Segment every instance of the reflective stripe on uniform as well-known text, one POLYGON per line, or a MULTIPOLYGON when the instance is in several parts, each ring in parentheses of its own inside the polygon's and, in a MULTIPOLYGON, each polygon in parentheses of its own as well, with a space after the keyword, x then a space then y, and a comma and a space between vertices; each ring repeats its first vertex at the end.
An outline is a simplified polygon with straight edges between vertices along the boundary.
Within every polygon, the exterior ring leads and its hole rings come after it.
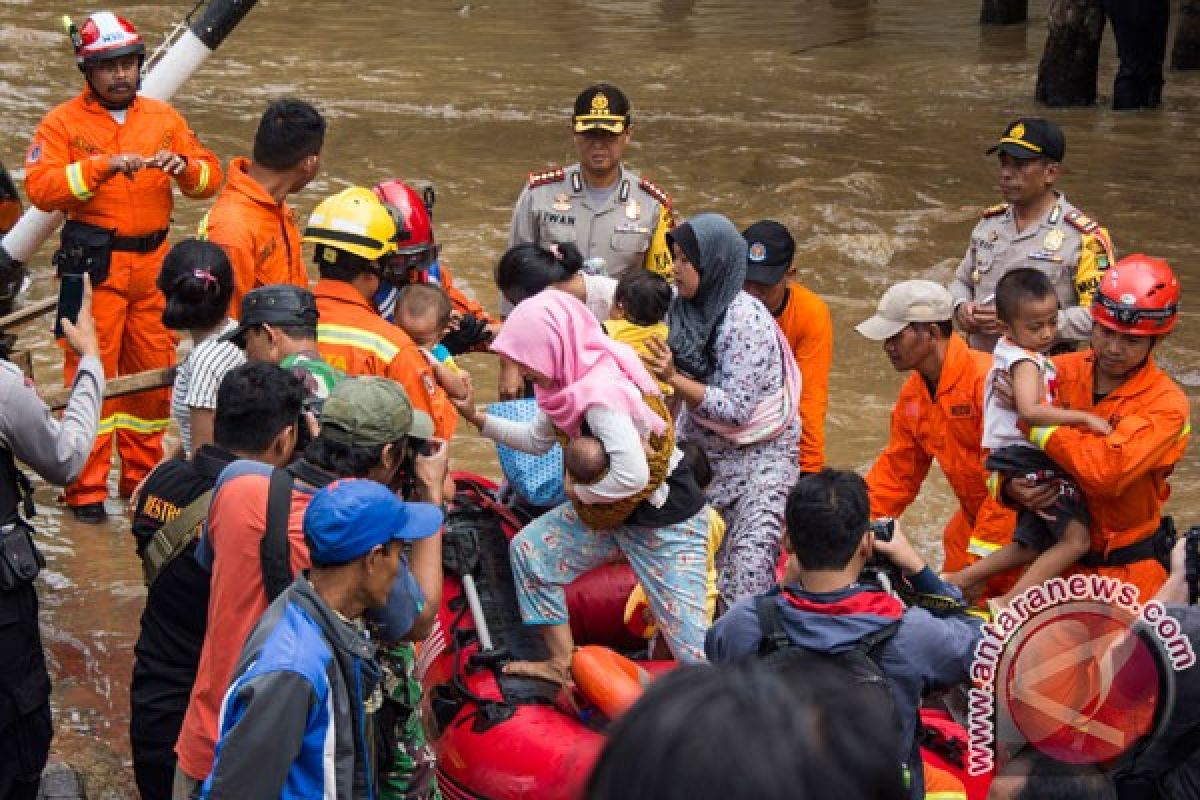
POLYGON ((1051 435, 1057 430, 1059 426, 1036 426, 1031 428, 1028 437, 1030 441, 1040 449, 1044 450, 1047 442, 1051 435))
POLYGON ((399 348, 380 335, 358 328, 327 323, 318 323, 318 338, 319 342, 331 345, 341 345, 369 351, 377 356, 386 363, 390 363, 399 353, 399 348))
POLYGON ((199 161, 200 173, 196 186, 191 190, 191 194, 199 195, 205 191, 208 185, 210 175, 210 171, 206 162, 199 161))
POLYGON ((165 431, 169 425, 170 419, 145 419, 126 413, 116 413, 110 417, 112 429, 117 430, 128 430, 140 433, 151 434, 165 431))
POLYGON ((986 485, 988 493, 993 499, 999 499, 999 493, 1002 486, 1002 478, 999 472, 993 471, 988 474, 986 481, 986 485))
POLYGON ((984 557, 1001 548, 1001 544, 989 542, 973 537, 969 541, 967 550, 969 554, 980 557, 984 557))
POLYGON ((102 417, 97 428, 97 435, 111 434, 115 428, 115 421, 114 416, 102 417))
POLYGON ((1180 441, 1189 436, 1191 432, 1190 417, 1185 423, 1181 430, 1179 435, 1177 441, 1180 441))
POLYGON ((196 238, 202 241, 208 241, 208 226, 211 209, 204 214, 197 226, 196 238))
POLYGON ((73 162, 65 167, 66 177, 70 190, 75 197, 83 202, 92 199, 94 193, 88 189, 83 174, 83 166, 81 162, 73 162))

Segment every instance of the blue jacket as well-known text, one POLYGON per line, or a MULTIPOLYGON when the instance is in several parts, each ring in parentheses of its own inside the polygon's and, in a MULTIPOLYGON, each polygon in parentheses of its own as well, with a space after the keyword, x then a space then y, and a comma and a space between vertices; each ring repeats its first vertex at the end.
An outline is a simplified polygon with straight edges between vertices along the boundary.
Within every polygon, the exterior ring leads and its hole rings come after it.
MULTIPOLYGON (((904 608, 899 602, 876 587, 854 584, 838 591, 823 593, 809 592, 793 585, 775 592, 782 624, 792 644, 820 652, 835 654, 851 650, 862 637, 903 618, 895 634, 878 650, 878 662, 888 682, 900 726, 901 758, 911 768, 914 798, 924 797, 923 770, 915 734, 922 697, 932 691, 967 682, 982 621, 966 614, 939 619, 922 608, 904 608)), ((734 604, 707 633, 706 654, 713 663, 732 663, 755 658, 763 635, 752 598, 746 598, 734 604)))
POLYGON ((371 800, 376 796, 373 739, 364 702, 378 689, 379 673, 371 641, 327 606, 303 574, 271 604, 247 640, 232 683, 222 703, 220 729, 212 772, 203 785, 201 798, 298 798, 332 800, 371 800))

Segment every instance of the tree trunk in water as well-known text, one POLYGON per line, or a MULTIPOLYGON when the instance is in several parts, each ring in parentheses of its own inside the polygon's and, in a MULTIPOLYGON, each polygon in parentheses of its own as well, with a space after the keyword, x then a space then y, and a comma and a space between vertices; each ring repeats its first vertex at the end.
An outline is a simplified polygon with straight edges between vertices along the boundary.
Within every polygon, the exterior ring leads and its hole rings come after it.
POLYGON ((983 0, 980 18, 981 24, 1003 25, 1020 23, 1027 21, 1028 7, 1028 0, 983 0))
POLYGON ((1091 105, 1096 101, 1099 48, 1105 22, 1102 0, 1050 0, 1047 12, 1048 36, 1039 69, 1036 87, 1036 100, 1053 107, 1091 105))
POLYGON ((1200 69, 1200 0, 1182 0, 1179 19, 1172 51, 1171 64, 1172 69, 1181 70, 1200 69))

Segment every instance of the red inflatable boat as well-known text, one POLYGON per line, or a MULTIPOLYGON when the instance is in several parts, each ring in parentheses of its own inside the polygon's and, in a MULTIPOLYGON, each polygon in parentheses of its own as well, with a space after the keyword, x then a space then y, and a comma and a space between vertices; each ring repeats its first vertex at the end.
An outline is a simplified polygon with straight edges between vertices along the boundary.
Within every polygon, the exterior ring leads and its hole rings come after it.
MULTIPOLYGON (((577 800, 602 746, 605 715, 589 703, 577 709, 547 682, 500 674, 500 665, 511 659, 543 659, 546 652, 536 631, 521 624, 508 557, 508 541, 528 519, 497 500, 495 483, 468 473, 457 473, 458 493, 448 514, 445 540, 446 584, 437 627, 418 655, 417 673, 425 689, 425 718, 438 759, 439 782, 444 796, 456 800, 577 800), (485 647, 473 618, 481 612, 485 619, 490 648, 485 647), (463 584, 471 583, 480 602, 475 613, 463 584)), ((626 653, 645 648, 645 641, 634 638, 623 623, 624 605, 635 580, 626 565, 607 565, 582 576, 567 592, 576 643, 602 645, 626 653)), ((924 759, 964 783, 969 800, 984 800, 988 781, 970 778, 963 767, 967 739, 961 727, 940 711, 923 712, 929 746, 924 759)), ((637 661, 639 671, 651 676, 673 668, 674 662, 637 661)))

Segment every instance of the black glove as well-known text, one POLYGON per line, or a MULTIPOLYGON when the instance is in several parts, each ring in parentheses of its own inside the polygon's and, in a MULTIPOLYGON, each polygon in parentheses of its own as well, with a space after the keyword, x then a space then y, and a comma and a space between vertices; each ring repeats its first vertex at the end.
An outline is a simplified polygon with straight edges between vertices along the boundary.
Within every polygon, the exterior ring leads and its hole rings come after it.
POLYGON ((441 344, 454 356, 470 351, 479 345, 483 344, 490 340, 491 335, 487 327, 487 322, 472 313, 464 313, 456 330, 451 331, 441 340, 441 344))

